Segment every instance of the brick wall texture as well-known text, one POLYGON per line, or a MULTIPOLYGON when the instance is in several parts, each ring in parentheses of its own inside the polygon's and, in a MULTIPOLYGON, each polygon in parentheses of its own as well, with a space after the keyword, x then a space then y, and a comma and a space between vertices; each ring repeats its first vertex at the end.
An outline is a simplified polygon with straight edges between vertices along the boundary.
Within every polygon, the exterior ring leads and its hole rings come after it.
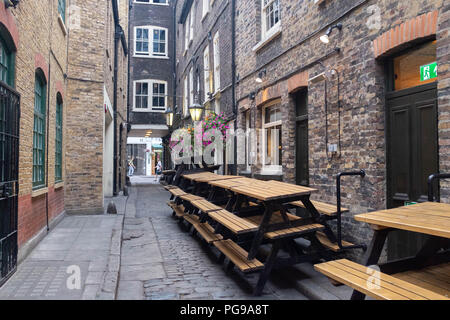
MULTIPOLYGON (((428 39, 436 39, 438 73, 439 171, 448 172, 450 168, 450 61, 450 3, 441 0, 421 1, 347 1, 331 0, 316 4, 312 1, 281 0, 281 33, 257 51, 252 49, 261 39, 260 1, 237 1, 236 34, 236 53, 238 81, 237 94, 239 109, 238 124, 242 129, 245 125, 244 111, 249 109, 252 115, 252 127, 261 129, 261 109, 269 100, 280 99, 282 111, 282 147, 283 181, 295 183, 295 107, 292 90, 308 87, 309 164, 310 185, 319 189, 318 194, 312 197, 331 203, 336 203, 335 177, 338 172, 364 168, 367 174, 365 178, 344 178, 342 193, 343 206, 350 208, 350 214, 345 215, 343 223, 345 239, 354 242, 368 242, 372 234, 367 225, 358 223, 353 218, 354 214, 386 208, 386 184, 385 97, 386 87, 385 83, 384 58, 428 39), (324 67, 338 70, 340 77, 340 89, 341 111, 337 107, 337 81, 335 77, 328 81, 328 115, 324 110, 324 81, 314 83, 307 80, 324 71, 324 67), (339 156, 327 156, 325 140, 325 123, 327 116, 329 143, 340 145, 339 156), (333 30, 328 46, 318 39, 331 26, 338 22, 343 24, 343 31, 333 30), (266 73, 261 84, 254 82, 258 72, 265 69, 266 73), (254 100, 249 99, 249 94, 255 90, 256 96, 254 100), (333 52, 335 47, 341 48, 339 53, 333 52)), ((450 183, 441 181, 441 200, 449 203, 450 183)), ((252 166, 253 175, 260 173, 261 166, 252 166)), ((257 154, 262 154, 262 145, 258 144, 257 154)))
MULTIPOLYGON (((51 221, 66 210, 86 213, 103 211, 102 164, 104 110, 103 105, 103 91, 104 85, 112 98, 114 24, 112 18, 112 1, 85 1, 77 0, 67 1, 65 25, 59 17, 57 0, 38 1, 22 0, 16 8, 5 8, 2 0, 0 4, 0 25, 4 34, 15 42, 15 77, 14 86, 21 96, 20 142, 19 151, 19 179, 18 238, 19 248, 46 226, 48 205, 48 220, 51 221), (33 191, 32 182, 34 104, 34 79, 37 68, 45 74, 48 91, 46 105, 48 104, 47 121, 48 151, 47 162, 46 188, 33 191), (55 165, 56 97, 59 92, 63 99, 63 183, 55 183, 55 165), (80 27, 69 27, 71 19, 79 13, 80 27)), ((121 47, 119 51, 118 93, 118 124, 126 122, 127 99, 127 59, 121 47)), ((126 1, 120 1, 120 21, 127 36, 128 6, 126 1)), ((119 124, 116 131, 123 133, 117 142, 122 141, 122 154, 125 154, 126 130, 120 130, 119 124)), ((125 178, 123 169, 119 174, 123 182, 125 178)), ((118 167, 125 169, 125 161, 118 167)))

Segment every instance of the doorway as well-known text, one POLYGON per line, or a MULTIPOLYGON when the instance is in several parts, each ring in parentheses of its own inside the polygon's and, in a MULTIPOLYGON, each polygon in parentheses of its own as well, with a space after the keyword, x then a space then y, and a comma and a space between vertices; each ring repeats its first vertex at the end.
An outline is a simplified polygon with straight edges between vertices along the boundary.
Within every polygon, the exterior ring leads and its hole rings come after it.
POLYGON ((307 111, 308 99, 308 92, 307 87, 294 93, 293 98, 295 103, 296 121, 296 184, 298 185, 309 186, 309 167, 308 160, 309 162, 308 125, 308 115, 307 111))
MULTIPOLYGON (((388 63, 388 85, 389 91, 386 96, 386 108, 387 132, 386 136, 387 154, 387 207, 392 208, 427 201, 427 179, 429 175, 439 171, 438 160, 437 102, 437 91, 436 78, 428 73, 424 78, 424 69, 434 68, 436 60, 436 42, 432 41, 391 58, 388 63)), ((397 231, 391 234, 388 239, 388 259, 397 259, 415 255, 426 239, 426 236, 411 232, 397 231)))

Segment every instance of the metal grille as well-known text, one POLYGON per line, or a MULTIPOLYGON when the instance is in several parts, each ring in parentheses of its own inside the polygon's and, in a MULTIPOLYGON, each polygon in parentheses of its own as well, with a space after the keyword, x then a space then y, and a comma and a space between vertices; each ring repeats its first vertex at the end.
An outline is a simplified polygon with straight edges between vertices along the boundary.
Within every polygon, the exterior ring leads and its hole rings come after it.
POLYGON ((15 271, 17 262, 17 221, 18 199, 18 170, 19 148, 19 129, 20 107, 20 96, 16 91, 0 81, 0 286, 15 271))

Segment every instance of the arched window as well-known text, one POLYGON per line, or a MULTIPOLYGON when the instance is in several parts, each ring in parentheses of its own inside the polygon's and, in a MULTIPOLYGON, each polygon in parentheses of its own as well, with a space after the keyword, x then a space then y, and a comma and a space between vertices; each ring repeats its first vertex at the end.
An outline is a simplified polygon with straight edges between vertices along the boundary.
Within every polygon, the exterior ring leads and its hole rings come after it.
POLYGON ((55 121, 56 125, 55 136, 55 182, 62 182, 62 159, 63 137, 63 103, 62 96, 58 92, 56 102, 56 117, 55 121))
POLYGON ((46 130, 46 82, 42 70, 38 69, 35 74, 34 111, 33 141, 33 173, 32 177, 33 185, 33 189, 38 189, 46 186, 45 177, 45 165, 46 157, 45 152, 46 144, 45 146, 46 130))
POLYGON ((12 87, 14 86, 14 54, 9 48, 1 35, 0 36, 0 81, 1 81, 12 87))

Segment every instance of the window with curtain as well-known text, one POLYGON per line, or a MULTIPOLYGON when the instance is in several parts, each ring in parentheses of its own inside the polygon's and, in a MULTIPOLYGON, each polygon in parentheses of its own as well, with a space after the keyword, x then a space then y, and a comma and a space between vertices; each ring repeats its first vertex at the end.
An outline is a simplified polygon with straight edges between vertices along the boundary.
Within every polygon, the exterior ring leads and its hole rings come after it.
POLYGON ((220 90, 220 55, 219 38, 219 34, 217 31, 213 38, 214 66, 214 93, 215 93, 220 90))
POLYGON ((63 137, 63 133, 62 129, 63 125, 63 103, 62 98, 59 93, 57 97, 55 124, 56 122, 55 138, 55 182, 62 182, 62 159, 63 137))
POLYGON ((281 171, 282 157, 282 137, 281 133, 282 127, 281 110, 280 103, 281 102, 277 101, 264 108, 263 113, 263 120, 262 118, 263 126, 263 170, 272 171, 281 171))
POLYGON ((37 189, 45 186, 46 183, 45 178, 45 150, 46 146, 45 142, 46 134, 46 107, 45 109, 46 101, 46 85, 42 75, 38 71, 35 76, 34 109, 33 143, 33 161, 32 180, 33 188, 37 189))

